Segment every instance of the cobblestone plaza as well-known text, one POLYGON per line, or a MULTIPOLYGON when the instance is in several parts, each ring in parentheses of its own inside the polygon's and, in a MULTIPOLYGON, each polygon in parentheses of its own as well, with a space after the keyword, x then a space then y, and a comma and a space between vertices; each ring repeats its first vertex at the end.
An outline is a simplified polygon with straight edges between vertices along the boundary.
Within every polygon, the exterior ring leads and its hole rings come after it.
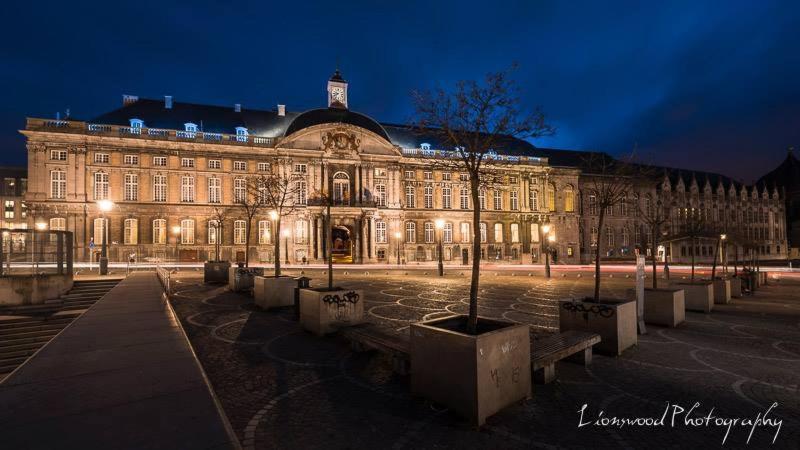
MULTIPOLYGON (((617 358, 597 355, 590 366, 559 362, 556 382, 535 386, 532 399, 491 417, 486 426, 477 431, 440 406, 410 395, 408 378, 393 374, 389 362, 376 353, 354 353, 341 337, 318 338, 300 329, 290 310, 265 313, 255 307, 251 297, 202 284, 202 278, 188 271, 180 275, 171 301, 239 439, 246 448, 586 448, 588 442, 598 448, 669 448, 710 446, 745 447, 752 429, 749 445, 754 448, 768 446, 775 438, 774 448, 796 448, 800 432, 798 382, 800 363, 800 300, 793 293, 798 284, 785 279, 728 305, 717 305, 712 314, 687 312, 686 323, 674 329, 649 325, 638 345, 617 358), (666 416, 663 426, 597 426, 598 418, 659 418, 666 416), (722 419, 755 420, 760 413, 763 420, 756 426, 732 425, 729 432, 722 419), (698 405, 688 417, 698 420, 687 422, 687 413, 697 401, 698 405)), ((441 279, 421 272, 361 272, 344 275, 337 272, 337 285, 365 289, 367 319, 402 334, 412 322, 467 310, 468 279, 455 272, 441 279)), ((588 294, 592 288, 592 276, 547 279, 525 273, 502 272, 483 274, 479 314, 529 324, 545 333, 558 327, 557 299, 588 294)), ((602 281, 606 295, 622 297, 633 281, 620 275, 602 281)), ((308 271, 311 279, 322 280, 322 271, 308 271)))

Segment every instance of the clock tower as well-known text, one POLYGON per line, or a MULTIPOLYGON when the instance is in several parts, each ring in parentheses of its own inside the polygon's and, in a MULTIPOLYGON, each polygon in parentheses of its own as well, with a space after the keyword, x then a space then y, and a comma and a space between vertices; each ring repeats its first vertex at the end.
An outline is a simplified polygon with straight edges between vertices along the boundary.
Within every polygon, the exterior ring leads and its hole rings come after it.
POLYGON ((343 78, 338 68, 329 80, 327 85, 328 101, 328 107, 333 108, 339 108, 346 109, 348 108, 347 97, 347 82, 343 78))

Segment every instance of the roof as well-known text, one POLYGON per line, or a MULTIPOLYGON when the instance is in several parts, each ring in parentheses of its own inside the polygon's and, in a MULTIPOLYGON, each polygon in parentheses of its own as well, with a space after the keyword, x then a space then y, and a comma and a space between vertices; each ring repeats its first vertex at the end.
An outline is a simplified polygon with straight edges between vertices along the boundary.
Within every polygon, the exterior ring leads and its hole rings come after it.
POLYGON ((796 192, 800 191, 800 163, 791 149, 782 163, 774 169, 759 179, 757 183, 759 185, 765 184, 773 186, 780 186, 785 188, 789 192, 796 192))
POLYGON ((320 108, 307 111, 296 116, 284 131, 284 135, 289 135, 302 129, 321 124, 330 123, 344 123, 360 127, 368 130, 391 142, 387 133, 383 126, 373 119, 367 116, 347 109, 339 108, 320 108))

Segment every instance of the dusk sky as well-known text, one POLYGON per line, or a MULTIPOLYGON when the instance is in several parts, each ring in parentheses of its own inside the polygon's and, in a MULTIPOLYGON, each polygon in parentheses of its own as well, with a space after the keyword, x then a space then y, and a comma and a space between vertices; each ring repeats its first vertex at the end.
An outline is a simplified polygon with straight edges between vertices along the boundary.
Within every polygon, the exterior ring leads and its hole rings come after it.
POLYGON ((42 2, 8 2, 4 6, 1 58, 0 164, 26 164, 24 138, 16 131, 24 127, 26 116, 52 117, 69 109, 75 119, 88 119, 121 105, 122 93, 154 98, 172 94, 174 100, 269 109, 282 102, 293 112, 325 105, 325 83, 338 64, 350 85, 350 107, 385 122, 406 123, 412 118, 410 90, 482 77, 486 72, 501 70, 516 61, 521 65, 515 76, 522 86, 526 107, 541 106, 559 132, 553 137, 533 142, 539 146, 607 151, 618 156, 637 147, 640 158, 666 165, 718 172, 750 182, 783 161, 788 146, 800 147, 800 9, 797 2, 758 1, 578 2, 379 2, 271 2, 42 2))

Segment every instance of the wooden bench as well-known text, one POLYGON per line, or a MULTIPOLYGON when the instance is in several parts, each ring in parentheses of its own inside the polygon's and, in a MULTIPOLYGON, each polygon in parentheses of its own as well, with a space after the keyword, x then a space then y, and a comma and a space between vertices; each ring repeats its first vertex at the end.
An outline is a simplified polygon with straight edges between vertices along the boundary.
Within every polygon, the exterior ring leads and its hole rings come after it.
POLYGON ((531 369, 534 380, 538 383, 549 383, 555 379, 555 363, 561 360, 570 360, 587 365, 591 364, 592 356, 592 346, 600 342, 602 338, 596 334, 588 332, 571 330, 547 335, 535 335, 531 329, 530 339, 531 345, 531 369))
POLYGON ((410 363, 409 350, 409 339, 407 335, 405 337, 391 332, 372 323, 365 323, 357 325, 343 328, 339 330, 339 334, 349 341, 354 351, 359 352, 370 350, 375 350, 388 355, 391 359, 393 371, 398 374, 406 376, 409 372, 410 363))

